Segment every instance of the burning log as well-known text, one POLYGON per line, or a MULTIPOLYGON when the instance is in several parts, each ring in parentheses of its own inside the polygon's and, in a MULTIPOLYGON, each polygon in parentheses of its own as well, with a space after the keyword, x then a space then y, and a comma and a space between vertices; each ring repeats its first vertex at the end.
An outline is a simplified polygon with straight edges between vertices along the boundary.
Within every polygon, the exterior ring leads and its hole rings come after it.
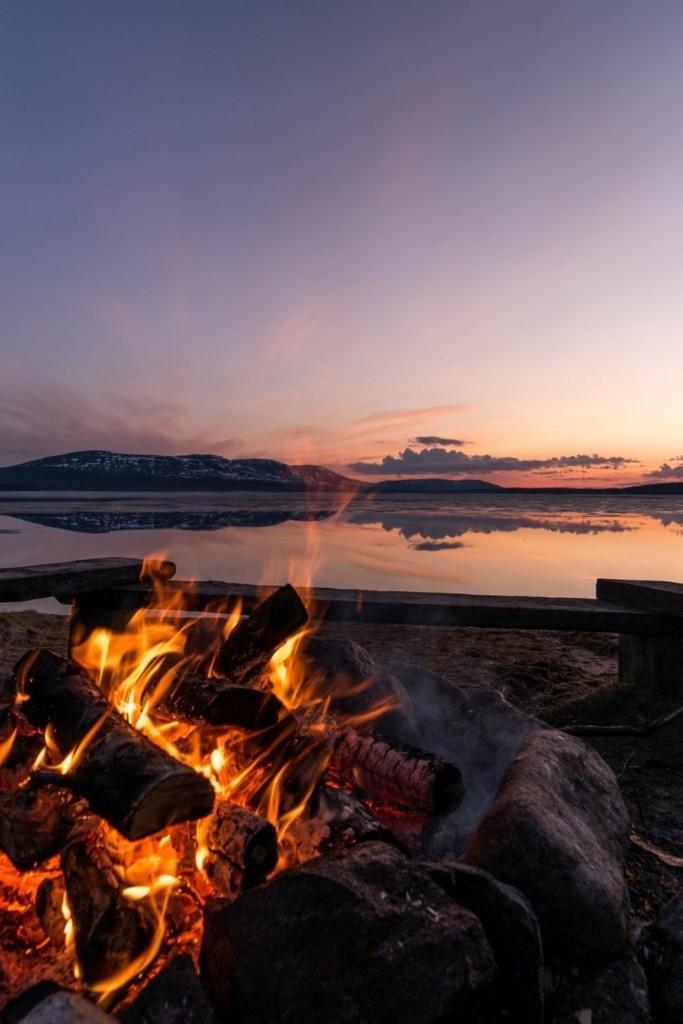
POLYGON ((254 609, 250 615, 239 623, 224 642, 213 663, 213 671, 235 683, 246 683, 256 680, 264 671, 271 657, 280 646, 305 625, 308 619, 308 614, 297 592, 290 584, 279 588, 254 609))
POLYGON ((193 724, 236 727, 251 731, 260 731, 274 727, 285 708, 275 696, 249 687, 227 683, 222 679, 192 675, 179 678, 170 694, 156 707, 162 714, 193 724))
POLYGON ((362 735, 350 727, 341 731, 334 737, 330 768, 344 783, 355 785, 376 803, 394 803, 422 813, 439 814, 457 807, 465 794, 460 771, 457 766, 435 755, 407 746, 393 744, 374 735, 362 735))
POLYGON ((73 823, 73 810, 76 803, 71 795, 51 786, 38 791, 25 788, 0 796, 0 850, 6 854, 17 869, 23 871, 34 868, 59 852, 65 843, 73 823))
POLYGON ((206 844, 210 852, 218 854, 227 859, 247 874, 264 877, 275 868, 277 861, 277 835, 275 829, 271 823, 246 808, 226 802, 220 802, 216 807, 208 822, 206 844))
POLYGON ((250 876, 224 857, 214 853, 208 852, 202 863, 202 870, 211 884, 216 893, 231 900, 235 899, 243 892, 264 881, 264 877, 260 875, 250 876))
POLYGON ((335 787, 322 785, 311 804, 310 811, 311 815, 320 819, 329 827, 331 835, 331 845, 341 844, 347 845, 372 841, 382 841, 403 850, 403 847, 390 830, 381 824, 367 807, 345 790, 335 787))
POLYGON ((218 803, 210 818, 199 825, 198 832, 198 841, 200 845, 200 861, 202 869, 218 893, 234 899, 239 893, 264 881, 267 874, 275 868, 278 859, 277 834, 271 823, 246 808, 226 802, 218 803))
POLYGON ((84 979, 91 986, 103 981, 128 965, 149 947, 155 926, 144 905, 126 897, 109 855, 97 833, 69 844, 62 853, 61 864, 74 933, 76 951, 84 979))
POLYGON ((63 948, 66 944, 66 937, 65 930, 67 921, 63 911, 66 892, 63 880, 61 876, 44 878, 36 892, 35 905, 36 914, 45 932, 56 947, 63 948))
POLYGON ((63 757, 75 751, 70 767, 64 774, 54 771, 36 773, 33 777, 37 783, 49 781, 85 798, 93 812, 101 816, 128 839, 139 839, 171 824, 201 817, 210 813, 213 805, 213 789, 206 778, 175 759, 126 722, 109 703, 93 681, 78 667, 45 649, 29 654, 17 668, 18 683, 25 688, 24 714, 33 724, 43 728, 51 726, 57 748, 63 757))

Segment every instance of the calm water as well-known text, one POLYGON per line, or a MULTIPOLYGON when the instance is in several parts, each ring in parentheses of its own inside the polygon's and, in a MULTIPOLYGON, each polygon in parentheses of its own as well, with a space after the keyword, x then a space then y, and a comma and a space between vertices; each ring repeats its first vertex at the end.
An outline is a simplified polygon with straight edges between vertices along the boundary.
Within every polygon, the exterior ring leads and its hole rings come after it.
POLYGON ((390 497, 355 502, 336 510, 332 500, 311 503, 300 496, 243 494, 223 495, 75 495, 63 500, 51 495, 0 495, 0 567, 108 555, 142 556, 151 552, 164 552, 177 563, 179 575, 247 582, 303 581, 305 563, 315 562, 315 582, 322 586, 509 594, 591 596, 596 576, 683 580, 683 498, 547 497, 530 496, 390 497))

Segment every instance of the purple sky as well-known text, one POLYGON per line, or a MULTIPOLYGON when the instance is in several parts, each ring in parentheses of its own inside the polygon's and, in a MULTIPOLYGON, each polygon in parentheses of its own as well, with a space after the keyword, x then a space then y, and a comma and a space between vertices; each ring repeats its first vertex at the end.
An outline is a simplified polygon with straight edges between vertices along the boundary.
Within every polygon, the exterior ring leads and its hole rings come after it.
POLYGON ((683 4, 626 0, 420 2, 341 0, 280 3, 155 0, 6 0, 0 17, 0 465, 74 448, 264 455, 364 471, 486 475, 494 479, 638 479, 667 462, 663 476, 683 475, 680 396, 683 388, 683 59, 683 4))

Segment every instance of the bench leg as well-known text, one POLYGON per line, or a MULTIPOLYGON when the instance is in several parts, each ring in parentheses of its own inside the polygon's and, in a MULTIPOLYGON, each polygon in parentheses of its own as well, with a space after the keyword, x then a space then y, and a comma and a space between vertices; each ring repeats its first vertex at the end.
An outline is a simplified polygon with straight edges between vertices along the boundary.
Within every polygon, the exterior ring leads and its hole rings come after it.
POLYGON ((661 695, 683 693, 683 635, 639 636, 622 634, 619 638, 619 681, 625 685, 645 690, 658 691, 661 695))

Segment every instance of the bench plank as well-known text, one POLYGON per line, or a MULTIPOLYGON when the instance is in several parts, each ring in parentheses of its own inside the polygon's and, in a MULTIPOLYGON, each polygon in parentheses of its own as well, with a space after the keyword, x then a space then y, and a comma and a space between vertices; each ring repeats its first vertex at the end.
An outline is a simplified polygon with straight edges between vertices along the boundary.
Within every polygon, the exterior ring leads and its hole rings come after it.
POLYGON ((596 585, 596 595, 598 599, 615 602, 633 608, 669 616, 683 616, 683 584, 663 581, 640 581, 609 579, 598 579, 596 585))
MULTIPOLYGON (((87 559, 58 563, 0 569, 0 602, 15 602, 55 596, 61 596, 67 599, 85 592, 139 582, 143 561, 139 559, 114 557, 98 559, 87 559)), ((171 562, 161 562, 162 572, 168 579, 175 574, 175 565, 171 562)))
MULTIPOLYGON (((683 624, 674 617, 665 617, 651 612, 593 599, 501 596, 332 589, 326 588, 297 588, 310 610, 312 618, 336 621, 416 625, 459 626, 508 629, 537 629, 641 634, 680 633, 683 624)), ((170 600, 180 589, 190 586, 184 603, 188 611, 203 611, 227 598, 231 604, 241 597, 246 612, 276 588, 218 581, 204 581, 193 584, 173 580, 165 586, 170 600)), ((138 595, 141 604, 145 603, 145 591, 141 586, 120 588, 131 599, 138 595)))

